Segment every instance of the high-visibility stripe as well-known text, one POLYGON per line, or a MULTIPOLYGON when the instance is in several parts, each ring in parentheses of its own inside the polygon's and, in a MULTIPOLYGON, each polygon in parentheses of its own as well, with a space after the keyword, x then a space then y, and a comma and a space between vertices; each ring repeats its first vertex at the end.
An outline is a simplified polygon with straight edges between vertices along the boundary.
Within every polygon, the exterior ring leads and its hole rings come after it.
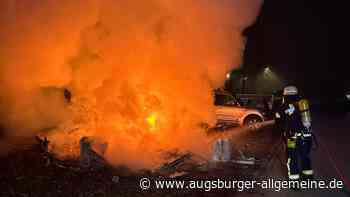
POLYGON ((300 136, 307 137, 311 137, 312 135, 313 134, 308 134, 296 133, 295 135, 290 138, 296 139, 298 137, 302 137, 300 136))
POLYGON ((304 170, 303 169, 302 174, 307 175, 313 175, 313 170, 304 170))
POLYGON ((277 118, 281 118, 280 114, 277 112, 275 114, 276 119, 277 118))
POLYGON ((297 141, 288 139, 287 142, 287 147, 292 149, 296 148, 296 142, 297 141))
POLYGON ((289 158, 288 157, 287 163, 288 177, 290 176, 290 163, 291 159, 289 158))
POLYGON ((289 175, 289 179, 292 180, 298 180, 300 178, 299 174, 291 174, 293 175, 289 175))
POLYGON ((292 159, 288 158, 287 162, 288 176, 290 180, 298 180, 300 178, 299 174, 291 174, 290 168, 290 164, 291 160, 292 159))

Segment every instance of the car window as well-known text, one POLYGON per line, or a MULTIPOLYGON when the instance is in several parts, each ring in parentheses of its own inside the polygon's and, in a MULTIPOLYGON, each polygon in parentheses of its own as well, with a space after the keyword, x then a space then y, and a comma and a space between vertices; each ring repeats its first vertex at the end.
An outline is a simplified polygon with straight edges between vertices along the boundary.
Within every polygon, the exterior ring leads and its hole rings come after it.
POLYGON ((215 99, 214 104, 217 106, 239 106, 238 102, 234 99, 234 97, 230 95, 220 94, 215 94, 215 99))

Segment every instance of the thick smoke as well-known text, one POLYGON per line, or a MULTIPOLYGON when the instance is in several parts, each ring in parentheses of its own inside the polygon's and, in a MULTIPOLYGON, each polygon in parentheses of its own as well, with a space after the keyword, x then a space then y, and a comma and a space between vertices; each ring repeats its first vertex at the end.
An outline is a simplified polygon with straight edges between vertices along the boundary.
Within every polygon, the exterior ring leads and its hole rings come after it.
POLYGON ((42 131, 50 133, 51 147, 53 151, 62 156, 74 155, 77 151, 75 147, 82 136, 92 136, 96 139, 108 142, 106 157, 113 164, 125 164, 134 168, 151 167, 160 162, 159 154, 167 150, 191 151, 203 155, 208 155, 211 146, 199 125, 214 122, 212 90, 222 85, 227 72, 240 64, 244 40, 240 32, 254 21, 260 7, 261 0, 132 0, 125 1, 109 0, 82 0, 78 1, 63 0, 59 1, 49 0, 39 1, 1 0, 0 7, 0 125, 5 129, 5 136, 29 136, 42 131), (71 91, 71 100, 64 96, 64 89, 71 91))

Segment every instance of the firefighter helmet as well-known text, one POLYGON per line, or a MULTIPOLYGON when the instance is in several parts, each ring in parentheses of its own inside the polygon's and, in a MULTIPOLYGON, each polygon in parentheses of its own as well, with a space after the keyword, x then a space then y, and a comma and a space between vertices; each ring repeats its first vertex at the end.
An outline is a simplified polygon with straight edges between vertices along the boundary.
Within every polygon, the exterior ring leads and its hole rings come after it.
POLYGON ((298 93, 298 89, 294 86, 286 86, 283 91, 283 95, 285 96, 292 95, 297 95, 298 93))

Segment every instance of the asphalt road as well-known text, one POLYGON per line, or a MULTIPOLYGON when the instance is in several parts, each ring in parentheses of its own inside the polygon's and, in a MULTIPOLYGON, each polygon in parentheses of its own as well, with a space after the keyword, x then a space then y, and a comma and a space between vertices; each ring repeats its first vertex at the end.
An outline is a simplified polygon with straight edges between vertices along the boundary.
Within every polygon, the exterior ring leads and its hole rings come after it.
MULTIPOLYGON (((349 155, 350 145, 349 141, 350 137, 350 113, 345 114, 325 113, 317 113, 313 115, 313 131, 317 134, 319 145, 317 149, 312 152, 313 167, 315 172, 315 179, 320 180, 330 180, 335 179, 340 180, 344 179, 345 181, 349 180, 350 174, 350 159, 349 155)), ((347 191, 342 191, 333 189, 329 190, 319 190, 305 190, 301 191, 285 190, 280 192, 268 191, 269 190, 263 191, 264 196, 286 196, 284 197, 293 196, 317 196, 324 197, 328 196, 337 197, 345 197, 350 195, 347 191)), ((277 179, 283 179, 285 171, 285 167, 281 165, 281 162, 274 161, 263 176, 269 177, 273 177, 277 179)), ((237 196, 251 196, 253 195, 243 194, 237 196)), ((350 188, 347 188, 348 192, 350 188)))

